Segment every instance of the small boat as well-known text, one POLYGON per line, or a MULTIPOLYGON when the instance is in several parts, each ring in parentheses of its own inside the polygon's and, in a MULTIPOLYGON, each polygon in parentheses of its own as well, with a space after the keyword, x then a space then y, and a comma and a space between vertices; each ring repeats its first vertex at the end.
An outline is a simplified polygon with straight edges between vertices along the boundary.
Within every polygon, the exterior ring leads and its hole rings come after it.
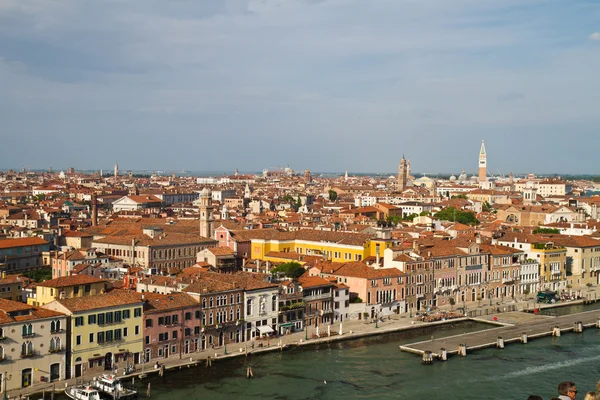
POLYGON ((137 391, 133 388, 124 386, 120 379, 116 375, 110 374, 104 374, 94 379, 91 384, 93 388, 100 392, 102 395, 112 399, 136 399, 138 395, 137 391))
POLYGON ((101 400, 98 391, 92 387, 88 385, 81 386, 70 386, 65 389, 65 394, 70 398, 74 400, 101 400))

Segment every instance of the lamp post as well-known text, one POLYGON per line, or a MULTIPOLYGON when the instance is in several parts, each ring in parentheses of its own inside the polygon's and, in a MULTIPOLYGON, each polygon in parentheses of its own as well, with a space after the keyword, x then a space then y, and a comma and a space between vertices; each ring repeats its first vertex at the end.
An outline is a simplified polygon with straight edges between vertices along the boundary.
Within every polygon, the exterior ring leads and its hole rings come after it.
POLYGON ((411 318, 413 318, 412 309, 412 304, 409 303, 409 318, 413 319, 411 318))
POLYGON ((2 376, 1 388, 3 392, 3 399, 7 399, 7 389, 6 382, 11 380, 12 376, 13 375, 8 375, 7 372, 4 372, 4 373, 2 376))
POLYGON ((308 338, 308 334, 307 329, 306 318, 305 316, 304 323, 305 339, 307 342, 308 338))
POLYGON ((375 313, 376 321, 376 326, 374 327, 378 328, 378 318, 379 320, 378 316, 378 312, 375 313))

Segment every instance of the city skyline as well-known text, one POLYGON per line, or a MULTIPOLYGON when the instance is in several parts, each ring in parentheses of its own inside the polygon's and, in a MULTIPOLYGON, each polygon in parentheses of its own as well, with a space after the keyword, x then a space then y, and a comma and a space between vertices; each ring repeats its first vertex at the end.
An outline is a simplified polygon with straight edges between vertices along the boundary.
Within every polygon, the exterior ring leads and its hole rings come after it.
POLYGON ((596 132, 599 121, 600 84, 595 66, 600 63, 600 4, 587 0, 542 2, 525 0, 491 1, 456 0, 370 2, 368 6, 357 0, 292 0, 286 1, 216 0, 193 2, 132 1, 125 3, 23 0, 3 2, 0 6, 0 110, 4 148, 0 170, 67 168, 98 170, 120 159, 124 170, 253 171, 283 166, 314 171, 388 171, 393 174, 404 152, 411 160, 414 172, 476 173, 480 141, 485 140, 488 157, 488 173, 595 174, 594 156, 600 140, 596 132))

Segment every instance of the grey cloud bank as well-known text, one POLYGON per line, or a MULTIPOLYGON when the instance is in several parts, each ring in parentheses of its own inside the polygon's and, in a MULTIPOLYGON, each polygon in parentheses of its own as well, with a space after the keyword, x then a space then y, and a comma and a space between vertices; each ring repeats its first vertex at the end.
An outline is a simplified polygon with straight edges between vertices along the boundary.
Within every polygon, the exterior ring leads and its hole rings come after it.
POLYGON ((592 1, 481 1, 469 0, 391 1, 205 0, 198 2, 183 0, 78 1, 6 0, 0 3, 0 130, 5 149, 0 168, 68 166, 84 169, 103 168, 117 160, 127 169, 253 170, 282 165, 321 171, 393 171, 403 153, 411 158, 414 170, 423 172, 475 170, 480 140, 486 139, 490 171, 598 173, 594 157, 600 147, 599 125, 600 81, 596 76, 600 58, 597 34, 600 5, 592 1))

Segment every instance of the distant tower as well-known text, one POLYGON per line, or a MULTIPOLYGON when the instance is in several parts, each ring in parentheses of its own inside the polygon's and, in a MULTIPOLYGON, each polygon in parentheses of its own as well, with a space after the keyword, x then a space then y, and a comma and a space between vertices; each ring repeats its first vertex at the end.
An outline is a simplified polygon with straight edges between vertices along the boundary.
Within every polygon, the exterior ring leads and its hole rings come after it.
POLYGON ((91 197, 92 215, 92 226, 97 226, 98 224, 98 219, 97 200, 97 194, 93 193, 91 197))
POLYGON ((139 195, 139 191, 136 183, 134 182, 129 192, 129 195, 132 196, 137 196, 139 195))
POLYGON ((213 216, 212 195, 211 190, 205 187, 201 192, 199 197, 200 203, 199 210, 200 218, 199 216, 200 224, 199 223, 200 230, 200 236, 207 238, 212 238, 212 228, 214 220, 213 216))
POLYGON ((251 195, 251 190, 247 182, 244 191, 244 198, 246 199, 250 199, 251 195))
POLYGON ((397 191, 401 192, 405 190, 406 189, 407 181, 407 161, 403 154, 403 156, 399 165, 398 172, 398 174, 397 191))
POLYGON ((411 161, 409 160, 407 160, 407 175, 408 179, 412 179, 411 170, 411 161))
POLYGON ((312 180, 310 170, 306 169, 304 175, 304 182, 307 183, 311 183, 312 180))
POLYGON ((509 177, 509 185, 510 191, 514 191, 514 177, 512 172, 510 172, 509 177))
POLYGON ((479 161, 478 178, 479 182, 482 182, 487 180, 487 167, 486 152, 484 142, 482 139, 482 143, 479 155, 479 161))
POLYGON ((239 172, 237 168, 236 167, 235 173, 235 177, 238 177, 239 176, 239 172))
POLYGON ((221 220, 228 220, 230 216, 228 209, 226 204, 224 204, 221 210, 221 220))
POLYGON ((117 178, 119 174, 119 167, 117 161, 114 166, 114 177, 117 178))
POLYGON ((348 172, 346 169, 344 177, 344 181, 348 181, 348 172))

